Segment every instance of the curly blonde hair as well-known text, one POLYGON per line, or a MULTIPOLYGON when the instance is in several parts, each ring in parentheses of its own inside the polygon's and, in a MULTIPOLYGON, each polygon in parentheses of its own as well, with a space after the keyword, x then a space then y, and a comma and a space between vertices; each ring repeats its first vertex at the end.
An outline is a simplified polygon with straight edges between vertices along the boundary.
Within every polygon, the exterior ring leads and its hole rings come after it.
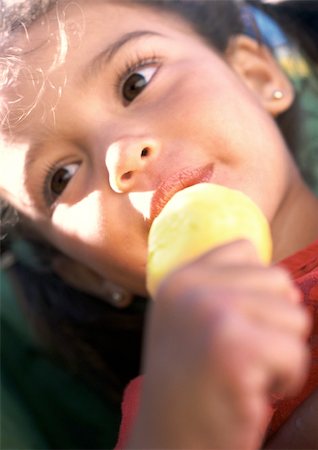
POLYGON ((12 31, 21 26, 27 27, 42 14, 46 12, 50 7, 56 3, 56 0, 2 0, 1 4, 0 29, 0 46, 2 47, 6 45, 10 38, 12 31))

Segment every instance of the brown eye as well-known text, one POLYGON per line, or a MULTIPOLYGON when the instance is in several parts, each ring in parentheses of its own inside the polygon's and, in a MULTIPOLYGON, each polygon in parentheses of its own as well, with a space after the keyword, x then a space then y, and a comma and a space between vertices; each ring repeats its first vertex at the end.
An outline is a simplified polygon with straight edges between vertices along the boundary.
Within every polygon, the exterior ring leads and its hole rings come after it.
POLYGON ((122 87, 122 95, 125 101, 131 102, 140 94, 150 81, 157 69, 157 67, 151 66, 152 67, 147 67, 137 70, 130 74, 125 81, 122 87))
POLYGON ((64 166, 56 170, 52 176, 50 182, 50 193, 53 201, 62 194, 66 187, 69 182, 74 175, 77 171, 79 167, 79 163, 73 163, 64 166))

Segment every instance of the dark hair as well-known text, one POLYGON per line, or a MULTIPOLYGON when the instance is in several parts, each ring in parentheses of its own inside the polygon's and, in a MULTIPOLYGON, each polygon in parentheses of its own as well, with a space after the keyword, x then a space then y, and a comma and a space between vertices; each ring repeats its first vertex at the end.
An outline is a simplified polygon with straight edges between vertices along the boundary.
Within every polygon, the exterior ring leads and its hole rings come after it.
POLYGON ((121 311, 94 297, 74 289, 67 285, 59 278, 50 272, 42 269, 36 269, 27 264, 17 261, 11 271, 12 279, 19 282, 23 289, 23 296, 18 297, 28 320, 46 348, 52 359, 67 366, 74 375, 86 380, 99 394, 104 396, 114 404, 119 405, 123 389, 128 382, 138 374, 140 366, 140 350, 142 342, 142 336, 144 316, 144 299, 136 297, 134 304, 121 311))
POLYGON ((276 3, 270 2, 265 3, 258 0, 247 0, 248 3, 257 7, 271 16, 285 31, 290 36, 295 38, 309 59, 317 69, 318 57, 318 25, 318 5, 316 1, 310 0, 295 0, 281 1, 276 3))
POLYGON ((277 2, 265 2, 258 0, 246 0, 247 4, 263 12, 273 19, 288 36, 294 57, 293 67, 295 72, 293 81, 296 89, 296 96, 294 102, 288 110, 277 117, 276 121, 288 146, 295 158, 305 180, 314 191, 318 194, 318 173, 317 160, 315 156, 318 142, 318 136, 315 125, 318 121, 318 28, 318 2, 310 0, 285 0, 277 2), (298 68, 301 64, 302 57, 309 68, 310 74, 306 76, 297 73, 298 68))
MULTIPOLYGON (((139 368, 145 305, 143 299, 137 298, 136 303, 126 310, 119 311, 96 299, 70 288, 49 271, 44 272, 19 262, 14 267, 15 275, 23 285, 25 306, 29 317, 48 342, 56 349, 62 349, 63 357, 75 371, 83 373, 96 388, 115 401, 119 400, 123 388, 129 379, 138 374, 139 368)), ((313 1, 287 1, 277 5, 263 5, 258 1, 239 2, 234 0, 207 1, 193 0, 130 0, 134 3, 141 3, 152 8, 159 8, 181 16, 191 24, 197 32, 221 53, 225 51, 231 36, 245 31, 245 25, 242 20, 241 7, 246 4, 261 8, 276 19, 287 32, 291 34, 302 43, 308 56, 316 65, 317 59, 317 31, 314 25, 314 17, 317 18, 317 7, 313 1)), ((298 129, 293 123, 298 119, 296 102, 292 109, 281 116, 278 121, 289 144, 294 145, 296 137, 290 132, 298 129)), ((251 17, 255 32, 257 36, 257 27, 251 17)))

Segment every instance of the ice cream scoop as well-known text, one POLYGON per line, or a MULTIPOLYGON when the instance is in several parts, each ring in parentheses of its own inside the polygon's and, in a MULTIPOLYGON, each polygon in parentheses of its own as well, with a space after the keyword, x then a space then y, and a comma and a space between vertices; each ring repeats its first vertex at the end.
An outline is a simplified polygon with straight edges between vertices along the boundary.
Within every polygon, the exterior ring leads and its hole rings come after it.
POLYGON ((186 188, 178 192, 172 197, 152 223, 148 239, 147 286, 149 293, 153 296, 163 278, 171 271, 215 247, 239 239, 247 239, 251 241, 257 250, 261 261, 265 264, 270 264, 272 253, 272 242, 270 228, 267 220, 258 206, 247 196, 239 191, 219 185, 206 183, 201 183, 186 188))

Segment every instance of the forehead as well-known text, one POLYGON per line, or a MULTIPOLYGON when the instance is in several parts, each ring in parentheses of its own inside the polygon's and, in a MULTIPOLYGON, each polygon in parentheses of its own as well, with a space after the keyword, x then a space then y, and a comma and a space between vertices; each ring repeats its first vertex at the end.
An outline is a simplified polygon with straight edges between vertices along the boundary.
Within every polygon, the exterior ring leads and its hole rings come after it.
MULTIPOLYGON (((13 45, 15 53, 7 59, 13 63, 7 67, 14 82, 4 93, 6 102, 9 107, 6 113, 6 122, 18 132, 25 129, 32 121, 34 111, 41 108, 41 100, 45 94, 45 103, 42 108, 47 110, 48 103, 54 109, 66 87, 79 78, 91 61, 106 48, 122 35, 142 30, 154 31, 167 35, 185 31, 189 33, 190 25, 170 14, 149 7, 149 2, 141 5, 132 1, 111 0, 96 0, 84 1, 60 1, 46 14, 37 19, 27 31, 22 29, 17 34, 13 45)), ((41 113, 41 120, 50 123, 45 110, 41 113)))

